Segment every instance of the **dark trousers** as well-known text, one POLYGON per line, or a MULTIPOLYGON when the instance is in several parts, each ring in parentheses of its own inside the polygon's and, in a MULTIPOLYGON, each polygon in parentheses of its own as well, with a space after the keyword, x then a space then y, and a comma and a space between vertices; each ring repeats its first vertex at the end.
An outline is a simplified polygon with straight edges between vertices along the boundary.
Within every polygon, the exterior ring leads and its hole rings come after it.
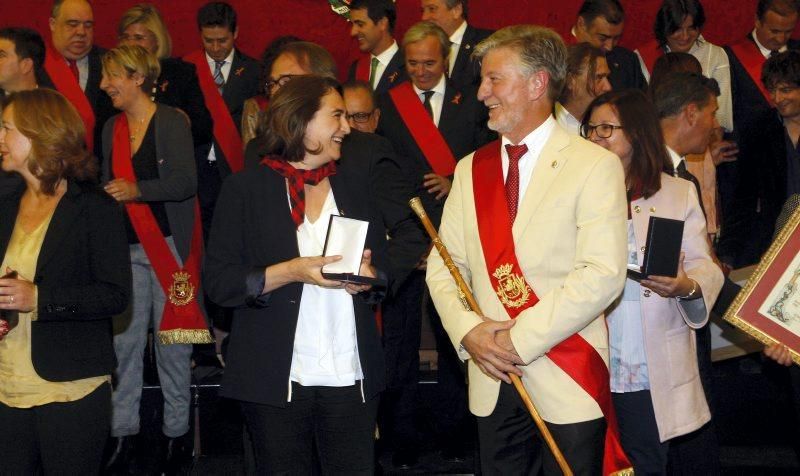
POLYGON ((387 372, 388 389, 384 406, 387 420, 384 431, 391 435, 395 449, 416 448, 419 439, 415 421, 419 375, 419 355, 423 297, 425 286, 425 271, 413 271, 391 299, 383 303, 383 341, 387 372))
POLYGON ((612 393, 612 400, 617 418, 621 443, 625 452, 632 464, 636 475, 667 475, 667 469, 669 442, 660 442, 650 391, 645 390, 636 392, 622 393, 612 393))
POLYGON ((285 408, 248 402, 240 402, 253 444, 257 474, 306 475, 314 471, 314 447, 323 474, 373 475, 374 469, 374 439, 378 396, 363 402, 360 383, 346 387, 305 387, 293 382, 291 400, 285 408))
MULTIPOLYGON (((477 418, 482 473, 487 476, 502 475, 535 475, 540 474, 557 476, 563 474, 546 444, 541 438, 531 417, 513 386, 509 384, 501 383, 497 404, 491 415, 477 418)), ((547 423, 548 427, 571 469, 575 475, 601 475, 606 424, 604 418, 572 424, 557 424, 547 423)))
POLYGON ((90 475, 99 474, 104 446, 110 432, 111 404, 110 384, 104 383, 84 398, 73 402, 47 404, 25 409, 9 407, 0 402, 0 475, 60 474, 90 475))

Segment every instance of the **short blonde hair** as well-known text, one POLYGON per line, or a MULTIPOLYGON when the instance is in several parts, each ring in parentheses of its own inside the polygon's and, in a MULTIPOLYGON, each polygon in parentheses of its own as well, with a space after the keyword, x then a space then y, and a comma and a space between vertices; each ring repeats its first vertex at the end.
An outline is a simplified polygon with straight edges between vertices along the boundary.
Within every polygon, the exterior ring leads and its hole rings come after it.
POLYGON ((149 95, 161 72, 160 64, 155 55, 147 51, 144 47, 137 45, 122 45, 109 50, 104 54, 102 59, 103 73, 108 74, 109 68, 112 64, 124 68, 130 78, 135 72, 143 76, 144 81, 140 88, 149 95))
POLYGON ((62 95, 56 91, 46 88, 40 88, 12 93, 7 97, 4 108, 12 107, 13 120, 19 132, 31 141, 31 150, 28 159, 28 170, 40 180, 41 189, 45 194, 53 195, 60 179, 72 179, 80 181, 91 181, 97 179, 97 162, 86 147, 85 126, 75 107, 62 95))
POLYGON ((520 60, 518 67, 521 73, 527 77, 536 72, 543 71, 549 75, 548 98, 554 101, 558 98, 564 85, 567 69, 567 52, 565 44, 559 35, 551 29, 536 25, 515 25, 500 29, 478 44, 473 53, 473 57, 479 60, 483 59, 489 51, 500 48, 508 48, 517 52, 520 60))
POLYGON ((117 32, 121 36, 128 27, 134 24, 141 24, 155 36, 158 47, 156 53, 157 59, 163 59, 171 56, 172 42, 168 30, 160 14, 154 5, 142 3, 129 8, 121 17, 117 32))
POLYGON ((428 21, 422 21, 415 24, 408 29, 402 40, 402 45, 404 49, 410 44, 419 42, 430 36, 434 37, 440 45, 443 58, 448 59, 450 51, 451 43, 448 36, 444 30, 435 23, 428 21))

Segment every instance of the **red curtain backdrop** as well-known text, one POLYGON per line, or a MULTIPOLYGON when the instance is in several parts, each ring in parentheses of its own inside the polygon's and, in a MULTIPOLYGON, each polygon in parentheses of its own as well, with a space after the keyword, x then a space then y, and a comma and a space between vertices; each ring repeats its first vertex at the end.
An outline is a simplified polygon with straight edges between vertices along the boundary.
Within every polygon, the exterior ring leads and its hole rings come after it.
MULTIPOLYGON (((321 44, 334 55, 342 73, 358 54, 356 44, 349 36, 349 25, 343 18, 332 12, 326 0, 228 0, 238 12, 240 30, 238 46, 249 55, 258 57, 265 46, 277 36, 291 34, 321 44)), ((506 25, 520 23, 534 23, 548 26, 563 34, 568 32, 574 21, 582 0, 470 0, 469 5, 469 20, 474 26, 496 29, 506 25)), ((752 29, 756 0, 703 0, 707 20, 703 34, 710 41, 717 44, 726 44, 746 34, 752 29)), ((173 55, 180 56, 200 46, 195 19, 197 10, 206 0, 162 0, 150 2, 157 6, 167 22, 173 41, 173 55)), ((43 0, 0 0, 0 26, 31 26, 49 37, 48 19, 52 2, 43 0)), ((661 0, 622 0, 627 19, 621 45, 633 48, 652 37, 652 24, 661 0)), ((122 11, 139 2, 132 0, 94 0, 95 28, 95 43, 105 47, 113 47, 116 42, 116 26, 122 11)), ((410 25, 420 19, 420 0, 397 0, 398 18, 395 34, 399 40, 410 25)))

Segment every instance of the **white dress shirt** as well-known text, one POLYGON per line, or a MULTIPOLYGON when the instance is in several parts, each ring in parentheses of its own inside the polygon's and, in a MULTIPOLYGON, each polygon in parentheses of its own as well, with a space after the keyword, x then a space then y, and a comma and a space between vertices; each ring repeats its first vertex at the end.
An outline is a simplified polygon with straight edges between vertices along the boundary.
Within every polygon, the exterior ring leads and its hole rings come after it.
POLYGON ((448 73, 452 74, 455 64, 463 39, 467 26, 467 22, 463 21, 462 23, 455 31, 450 37, 451 44, 449 56, 449 66, 448 73))
MULTIPOLYGON (((221 66, 221 71, 226 84, 227 82, 232 65, 232 61, 235 53, 235 47, 224 60, 226 62, 221 66)), ((213 77, 216 67, 216 61, 212 58, 206 53, 206 57, 210 70, 212 77, 213 77)), ((217 160, 215 152, 216 146, 211 146, 207 160, 210 162, 214 162, 217 160)))
POLYGON ((374 90, 380 82, 383 74, 394 56, 399 50, 397 43, 393 41, 392 45, 384 51, 378 55, 370 55, 370 60, 373 58, 378 58, 378 64, 374 76, 374 83, 372 86, 374 90))
POLYGON ((504 181, 507 176, 509 165, 509 160, 505 145, 509 144, 514 145, 526 144, 528 148, 527 152, 520 159, 518 163, 519 169, 519 192, 518 209, 523 199, 531 179, 532 173, 537 163, 542 150, 557 125, 556 121, 551 114, 547 120, 521 140, 519 144, 514 144, 505 137, 502 137, 501 144, 501 156, 504 181))
POLYGON ((572 135, 580 136, 581 121, 575 118, 560 102, 556 102, 554 108, 556 121, 557 121, 559 125, 572 135))
MULTIPOLYGON (((434 124, 438 127, 439 122, 441 115, 444 99, 446 80, 445 76, 443 74, 439 81, 435 87, 429 90, 434 92, 430 100, 434 124)), ((426 92, 412 85, 413 89, 422 102, 424 103, 425 98, 423 93, 426 92)))
POLYGON ((674 171, 673 175, 678 178, 678 172, 677 172, 679 164, 685 160, 682 156, 678 155, 674 150, 667 146, 666 148, 671 160, 673 165, 674 171))
MULTIPOLYGON (((304 283, 301 297, 290 371, 290 380, 305 386, 322 386, 339 387, 352 385, 358 380, 363 380, 363 374, 360 364, 356 334, 355 317, 352 296, 343 289, 331 289, 304 283)), ((322 212, 317 220, 311 224, 306 215, 303 223, 297 230, 298 251, 301 257, 322 255, 331 214, 339 214, 332 190, 330 191, 324 203, 322 212)))

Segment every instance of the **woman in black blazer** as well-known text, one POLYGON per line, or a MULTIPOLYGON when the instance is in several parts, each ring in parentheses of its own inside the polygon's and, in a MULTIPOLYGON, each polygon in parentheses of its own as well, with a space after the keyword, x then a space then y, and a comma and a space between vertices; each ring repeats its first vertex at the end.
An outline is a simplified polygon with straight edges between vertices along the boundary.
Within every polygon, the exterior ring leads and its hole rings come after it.
POLYGON ((110 378, 114 365, 110 316, 124 311, 129 299, 131 280, 123 217, 113 200, 87 181, 97 176, 93 156, 86 150, 83 123, 72 105, 58 93, 46 88, 11 94, 3 111, 0 144, 3 171, 20 174, 25 184, 0 198, 0 255, 2 259, 2 274, 15 273, 15 278, 0 279, 0 458, 0 472, 11 474, 98 474, 104 445, 110 427, 110 378))
POLYGON ((311 474, 313 441, 324 473, 373 474, 373 441, 378 394, 384 388, 384 367, 379 335, 372 306, 378 294, 367 286, 348 285, 322 278, 321 267, 338 259, 320 256, 330 214, 337 214, 370 222, 360 274, 375 277, 385 266, 383 224, 365 194, 370 187, 343 181, 335 172, 335 161, 339 158, 341 141, 349 131, 339 87, 333 79, 305 75, 292 80, 273 96, 260 142, 261 164, 227 178, 219 197, 206 256, 204 280, 209 298, 221 305, 235 307, 221 395, 239 400, 254 444, 257 472, 311 474))

